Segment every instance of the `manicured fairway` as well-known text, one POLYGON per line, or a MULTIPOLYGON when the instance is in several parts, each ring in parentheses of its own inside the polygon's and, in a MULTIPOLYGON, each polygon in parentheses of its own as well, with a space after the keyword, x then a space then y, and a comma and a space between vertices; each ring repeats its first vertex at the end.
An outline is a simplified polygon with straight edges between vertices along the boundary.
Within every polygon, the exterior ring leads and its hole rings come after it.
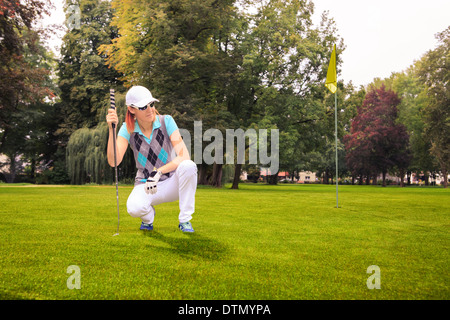
POLYGON ((450 190, 440 188, 359 186, 339 186, 339 209, 335 208, 335 187, 322 185, 282 185, 274 186, 241 184, 239 190, 198 187, 196 199, 196 212, 192 221, 195 234, 183 234, 178 229, 178 202, 156 206, 155 231, 145 233, 139 230, 140 221, 126 214, 126 200, 133 187, 119 186, 121 216, 120 235, 115 237, 117 219, 115 186, 14 186, 2 184, 0 188, 0 299, 278 299, 449 299, 450 190), (369 290, 367 286, 367 268, 372 265, 379 266, 381 288, 369 290), (81 289, 68 289, 67 283, 73 272, 66 273, 69 266, 79 266, 81 289))

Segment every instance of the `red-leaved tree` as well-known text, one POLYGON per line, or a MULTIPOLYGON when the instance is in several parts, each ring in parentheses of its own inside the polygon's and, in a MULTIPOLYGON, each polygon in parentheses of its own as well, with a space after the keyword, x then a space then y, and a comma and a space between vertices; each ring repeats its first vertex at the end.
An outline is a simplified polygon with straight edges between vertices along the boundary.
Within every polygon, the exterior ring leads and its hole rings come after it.
POLYGON ((350 134, 344 137, 344 141, 347 152, 346 159, 347 165, 354 176, 365 177, 368 179, 381 173, 383 178, 383 186, 387 186, 385 178, 388 171, 394 171, 398 172, 401 178, 401 184, 403 187, 403 177, 405 173, 411 157, 408 146, 409 138, 405 126, 397 122, 397 116, 398 112, 397 107, 400 103, 400 99, 396 93, 390 90, 386 90, 383 84, 382 88, 372 89, 367 93, 362 105, 358 109, 358 115, 353 119, 350 134))

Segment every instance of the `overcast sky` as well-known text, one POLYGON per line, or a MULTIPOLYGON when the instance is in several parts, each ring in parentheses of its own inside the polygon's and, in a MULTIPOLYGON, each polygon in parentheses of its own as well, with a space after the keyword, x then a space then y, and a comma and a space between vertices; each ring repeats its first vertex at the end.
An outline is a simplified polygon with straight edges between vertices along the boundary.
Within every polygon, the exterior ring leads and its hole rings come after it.
POLYGON ((399 72, 406 69, 430 49, 434 49, 438 43, 434 35, 446 29, 450 24, 450 0, 445 0, 314 0, 316 14, 319 18, 322 11, 329 10, 329 16, 334 18, 337 26, 339 35, 343 38, 346 48, 341 58, 343 59, 342 72, 339 77, 347 83, 351 80, 356 86, 369 84, 375 77, 384 78, 389 77, 392 72, 399 72))
MULTIPOLYGON (((334 18, 338 29, 338 33, 344 40, 346 48, 341 57, 343 61, 342 72, 338 77, 346 83, 352 81, 356 86, 369 84, 375 77, 384 78, 390 76, 392 72, 399 72, 406 69, 430 49, 434 49, 438 43, 433 35, 446 29, 450 24, 450 0, 444 0, 313 0, 315 7, 315 21, 318 25, 322 11, 328 10, 330 17, 334 18)), ((51 17, 44 20, 44 24, 53 23, 64 24, 64 14, 62 7, 63 0, 56 0, 51 2, 57 7, 51 17)), ((61 45, 57 38, 49 45, 53 48, 57 48, 61 45)))

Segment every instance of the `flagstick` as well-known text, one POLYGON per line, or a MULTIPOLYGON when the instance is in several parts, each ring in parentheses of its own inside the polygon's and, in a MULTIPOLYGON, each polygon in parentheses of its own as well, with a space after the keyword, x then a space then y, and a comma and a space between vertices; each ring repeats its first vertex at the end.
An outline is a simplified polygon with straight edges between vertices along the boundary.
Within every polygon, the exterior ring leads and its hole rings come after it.
POLYGON ((331 92, 335 94, 335 138, 336 160, 336 208, 339 208, 338 203, 338 165, 337 132, 337 82, 336 59, 336 46, 334 43, 334 47, 332 52, 327 74, 325 85, 331 92))
POLYGON ((336 208, 339 208, 338 203, 338 158, 337 139, 337 91, 336 89, 335 96, 335 140, 336 158, 336 208))

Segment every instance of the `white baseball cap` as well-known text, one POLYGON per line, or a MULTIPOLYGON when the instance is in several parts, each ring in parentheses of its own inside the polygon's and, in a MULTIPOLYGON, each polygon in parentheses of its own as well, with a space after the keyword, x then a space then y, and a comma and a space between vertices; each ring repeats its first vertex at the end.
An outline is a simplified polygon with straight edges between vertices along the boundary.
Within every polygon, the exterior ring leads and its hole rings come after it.
POLYGON ((142 86, 133 86, 133 87, 129 89, 126 95, 126 105, 128 105, 137 108, 141 108, 152 102, 156 101, 159 102, 159 100, 154 98, 151 93, 148 89, 142 86))

